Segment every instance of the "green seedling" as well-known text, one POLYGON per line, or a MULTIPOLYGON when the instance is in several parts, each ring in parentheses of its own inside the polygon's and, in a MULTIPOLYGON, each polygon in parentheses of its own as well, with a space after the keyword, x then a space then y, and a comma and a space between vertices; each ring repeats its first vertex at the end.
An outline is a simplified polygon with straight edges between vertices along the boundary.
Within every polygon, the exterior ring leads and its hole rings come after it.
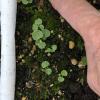
POLYGON ((57 45, 51 45, 51 48, 48 48, 44 51, 47 53, 52 53, 56 51, 57 49, 57 45))
POLYGON ((50 38, 50 31, 47 29, 45 29, 43 24, 42 25, 43 22, 41 21, 43 20, 39 18, 37 19, 36 19, 32 27, 33 32, 32 33, 32 37, 34 41, 35 39, 35 43, 40 49, 44 49, 46 46, 46 42, 45 41, 49 36, 50 38))
POLYGON ((66 79, 63 77, 67 77, 68 73, 66 70, 62 70, 58 77, 58 82, 62 82, 66 79))
POLYGON ((43 39, 46 40, 50 35, 50 31, 48 29, 44 29, 41 31, 45 34, 44 35, 43 39))
POLYGON ((51 75, 52 71, 52 70, 53 69, 49 68, 50 64, 48 61, 44 61, 41 63, 42 71, 44 72, 48 75, 51 75))
POLYGON ((62 76, 67 76, 68 74, 69 73, 65 70, 62 70, 61 73, 62 76))
POLYGON ((36 19, 34 24, 37 25, 41 25, 42 23, 42 19, 38 18, 39 19, 36 19))
POLYGON ((29 3, 32 3, 32 0, 21 0, 22 3, 26 5, 29 3))
POLYGON ((44 42, 40 39, 41 40, 37 40, 35 43, 40 49, 44 49, 46 47, 46 43, 44 42))
POLYGON ((64 77, 60 76, 58 78, 59 83, 60 82, 64 82, 64 77))
POLYGON ((45 68, 51 65, 50 64, 48 61, 47 61, 43 61, 41 65, 43 67, 41 68, 45 68))
POLYGON ((43 33, 39 30, 35 30, 32 34, 32 38, 36 41, 37 41, 42 38, 43 38, 43 33))
POLYGON ((47 75, 51 75, 52 71, 52 69, 48 68, 45 70, 45 72, 47 75))

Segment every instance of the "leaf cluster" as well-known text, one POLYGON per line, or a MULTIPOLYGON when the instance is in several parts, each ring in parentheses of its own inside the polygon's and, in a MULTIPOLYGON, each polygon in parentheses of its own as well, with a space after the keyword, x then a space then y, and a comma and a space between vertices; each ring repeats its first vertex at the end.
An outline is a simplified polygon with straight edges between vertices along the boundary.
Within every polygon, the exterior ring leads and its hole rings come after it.
POLYGON ((33 0, 17 0, 17 2, 22 2, 22 4, 26 5, 30 3, 32 3, 33 0))
POLYGON ((69 73, 65 70, 62 70, 60 74, 59 75, 58 80, 59 82, 63 82, 65 80, 64 76, 65 78, 68 74, 69 73))
POLYGON ((47 75, 51 75, 52 71, 52 70, 53 69, 49 68, 50 64, 48 61, 43 61, 41 64, 42 69, 47 75))
POLYGON ((44 25, 42 23, 42 19, 38 18, 39 19, 36 19, 32 27, 33 32, 32 33, 32 37, 34 41, 35 39, 35 43, 40 49, 44 49, 46 46, 46 42, 45 41, 50 35, 50 31, 48 29, 44 28, 44 25))

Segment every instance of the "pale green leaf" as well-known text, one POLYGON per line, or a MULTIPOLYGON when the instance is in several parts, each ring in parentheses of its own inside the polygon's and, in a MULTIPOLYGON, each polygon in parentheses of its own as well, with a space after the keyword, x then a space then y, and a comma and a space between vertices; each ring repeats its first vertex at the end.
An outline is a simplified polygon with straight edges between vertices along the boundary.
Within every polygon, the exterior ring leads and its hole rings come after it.
POLYGON ((43 37, 43 33, 39 30, 38 30, 36 32, 35 30, 32 34, 32 38, 35 40, 38 40, 43 37))
POLYGON ((32 29, 34 30, 32 31, 37 31, 38 29, 38 25, 37 24, 33 24, 32 29))
POLYGON ((35 24, 40 25, 42 24, 42 19, 39 18, 35 20, 35 24))
POLYGON ((32 3, 33 0, 28 0, 28 3, 32 3))
POLYGON ((36 41, 36 45, 41 49, 44 49, 46 47, 46 43, 41 40, 37 40, 39 41, 36 41))
POLYGON ((57 49, 57 45, 52 45, 51 47, 54 53, 57 49))
POLYGON ((62 76, 67 76, 68 74, 69 73, 65 70, 62 70, 61 73, 62 76))
POLYGON ((64 80, 64 78, 60 76, 59 75, 58 80, 59 82, 63 82, 64 80))
POLYGON ((48 68, 45 70, 45 72, 47 75, 51 75, 52 71, 52 69, 48 68))
POLYGON ((50 64, 48 61, 47 61, 43 61, 41 65, 43 67, 41 68, 45 68, 51 65, 50 64))
POLYGON ((42 31, 44 35, 44 39, 45 39, 50 36, 50 31, 47 29, 45 29, 42 31))
POLYGON ((28 1, 26 0, 22 0, 23 5, 24 4, 28 4, 28 1))
POLYGON ((39 25, 39 28, 42 30, 44 30, 44 26, 43 25, 39 25))
POLYGON ((53 51, 52 50, 51 48, 48 48, 44 51, 47 53, 48 51, 48 53, 53 51))

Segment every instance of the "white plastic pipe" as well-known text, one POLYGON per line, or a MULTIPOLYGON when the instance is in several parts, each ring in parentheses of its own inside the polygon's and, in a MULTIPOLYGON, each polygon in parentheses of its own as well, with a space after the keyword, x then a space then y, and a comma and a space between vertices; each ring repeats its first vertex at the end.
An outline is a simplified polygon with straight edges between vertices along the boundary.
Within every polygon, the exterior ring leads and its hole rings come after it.
POLYGON ((16 8, 17 8, 16 4, 17 6, 16 1, 18 0, 0 0, 1 2, 1 86, 0 93, 1 91, 0 100, 14 100, 15 90, 15 77, 16 67, 15 52, 15 33, 16 17, 16 8))

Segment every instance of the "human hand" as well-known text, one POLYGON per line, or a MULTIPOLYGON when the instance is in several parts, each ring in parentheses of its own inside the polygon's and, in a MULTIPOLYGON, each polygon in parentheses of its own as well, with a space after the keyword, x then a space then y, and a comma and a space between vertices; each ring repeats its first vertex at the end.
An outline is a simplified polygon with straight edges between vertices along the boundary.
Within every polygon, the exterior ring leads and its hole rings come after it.
POLYGON ((64 4, 66 4, 67 1, 67 4, 69 0, 49 0, 54 8, 55 9, 58 11, 65 5, 65 6, 68 6, 64 4))

